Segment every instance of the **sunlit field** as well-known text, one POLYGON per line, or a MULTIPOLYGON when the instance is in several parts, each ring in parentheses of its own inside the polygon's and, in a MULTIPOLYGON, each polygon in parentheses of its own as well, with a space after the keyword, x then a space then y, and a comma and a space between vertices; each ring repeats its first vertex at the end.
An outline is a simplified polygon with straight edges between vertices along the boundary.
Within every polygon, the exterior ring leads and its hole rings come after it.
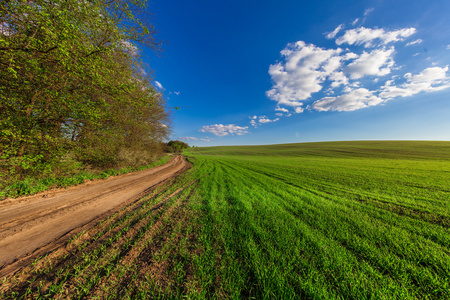
POLYGON ((331 142, 261 146, 192 148, 184 153, 194 166, 174 181, 161 186, 149 196, 133 204, 70 241, 64 251, 56 251, 37 261, 22 272, 4 282, 2 298, 44 297, 155 298, 198 298, 310 299, 450 299, 450 142, 331 142), (154 207, 161 200, 168 200, 163 206, 154 207))

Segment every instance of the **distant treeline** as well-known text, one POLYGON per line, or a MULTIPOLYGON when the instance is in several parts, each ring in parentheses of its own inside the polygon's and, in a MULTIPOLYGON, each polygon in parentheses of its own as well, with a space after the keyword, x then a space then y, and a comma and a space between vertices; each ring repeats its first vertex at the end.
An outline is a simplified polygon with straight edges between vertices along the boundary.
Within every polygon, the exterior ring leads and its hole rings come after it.
POLYGON ((157 159, 165 149, 163 141, 169 134, 168 114, 164 106, 164 100, 151 84, 151 79, 144 69, 139 57, 138 45, 145 45, 155 50, 159 49, 159 43, 154 38, 154 28, 142 17, 145 0, 8 0, 0 2, 0 174, 0 185, 23 178, 51 174, 57 176, 70 173, 82 168, 106 168, 147 164, 157 159))
POLYGON ((187 143, 177 140, 174 141, 172 140, 168 142, 165 147, 166 152, 171 153, 180 153, 185 149, 191 148, 190 147, 187 143))

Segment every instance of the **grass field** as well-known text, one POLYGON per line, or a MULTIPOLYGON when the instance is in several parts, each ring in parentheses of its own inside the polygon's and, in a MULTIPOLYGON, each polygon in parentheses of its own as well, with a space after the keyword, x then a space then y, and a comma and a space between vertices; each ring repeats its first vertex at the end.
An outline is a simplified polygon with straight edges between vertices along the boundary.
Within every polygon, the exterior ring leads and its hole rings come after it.
POLYGON ((178 299, 182 297, 193 299, 205 298, 262 299, 450 299, 450 142, 331 142, 261 146, 193 148, 185 153, 194 166, 174 181, 160 187, 151 195, 122 210, 88 231, 73 238, 67 246, 40 259, 19 274, 3 281, 1 298, 122 298, 137 299, 151 298, 178 299), (153 205, 166 199, 168 203, 158 208, 153 205))

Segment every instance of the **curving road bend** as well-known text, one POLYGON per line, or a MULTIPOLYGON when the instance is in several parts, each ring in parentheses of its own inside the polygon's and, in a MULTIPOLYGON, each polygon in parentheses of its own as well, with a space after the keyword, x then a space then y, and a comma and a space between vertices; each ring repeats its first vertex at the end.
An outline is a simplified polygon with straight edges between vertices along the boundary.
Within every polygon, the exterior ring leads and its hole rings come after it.
POLYGON ((20 262, 41 248, 45 246, 50 250, 56 247, 59 239, 74 230, 91 222, 100 216, 106 214, 121 205, 133 202, 148 193, 152 187, 178 174, 188 168, 188 162, 181 156, 174 156, 166 164, 149 169, 137 172, 86 183, 66 190, 59 190, 48 193, 17 199, 7 200, 0 202, 0 277, 4 276, 11 272, 11 264, 20 262))

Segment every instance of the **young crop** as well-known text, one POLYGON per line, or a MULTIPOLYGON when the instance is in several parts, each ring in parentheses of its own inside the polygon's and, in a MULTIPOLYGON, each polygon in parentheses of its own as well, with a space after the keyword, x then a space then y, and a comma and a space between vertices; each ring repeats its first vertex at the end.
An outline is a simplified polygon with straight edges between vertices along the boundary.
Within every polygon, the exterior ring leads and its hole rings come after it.
POLYGON ((132 204, 85 233, 70 240, 74 250, 69 256, 54 257, 51 253, 30 267, 30 285, 22 284, 18 278, 14 287, 0 295, 4 298, 63 297, 70 294, 74 297, 141 299, 311 299, 450 299, 450 211, 448 206, 450 187, 450 142, 343 142, 241 147, 196 148, 194 152, 186 152, 193 168, 154 191, 151 195, 132 204), (54 264, 40 262, 54 259, 54 264), (46 272, 31 272, 40 268, 46 272))

